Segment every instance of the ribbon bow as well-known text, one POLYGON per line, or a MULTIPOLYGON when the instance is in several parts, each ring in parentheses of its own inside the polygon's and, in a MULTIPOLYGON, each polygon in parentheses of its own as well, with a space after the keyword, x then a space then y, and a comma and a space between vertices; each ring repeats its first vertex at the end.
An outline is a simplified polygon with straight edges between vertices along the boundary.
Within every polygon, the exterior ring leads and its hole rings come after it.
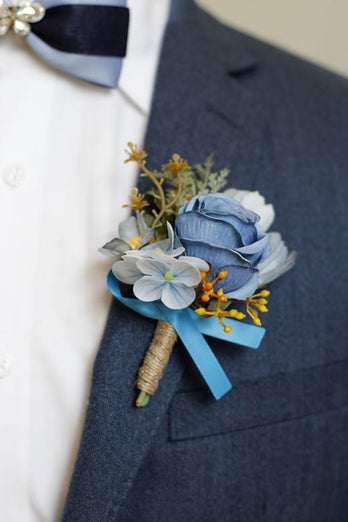
POLYGON ((0 0, 0 37, 5 35, 11 28, 15 34, 25 37, 28 44, 36 54, 55 68, 78 78, 107 87, 113 87, 117 86, 122 60, 126 53, 129 18, 129 10, 125 5, 127 0, 66 0, 61 4, 56 0, 42 0, 38 2, 34 0, 0 0))
POLYGON ((244 323, 231 319, 223 319, 232 326, 232 331, 228 334, 224 332, 219 323, 212 318, 204 318, 198 315, 190 308, 179 310, 171 310, 158 301, 150 302, 144 302, 134 298, 127 298, 122 296, 117 278, 110 271, 107 280, 107 284, 113 296, 126 306, 139 314, 150 318, 169 322, 173 326, 214 396, 218 400, 231 389, 232 385, 204 337, 203 334, 247 347, 257 349, 260 345, 265 333, 264 328, 244 323))

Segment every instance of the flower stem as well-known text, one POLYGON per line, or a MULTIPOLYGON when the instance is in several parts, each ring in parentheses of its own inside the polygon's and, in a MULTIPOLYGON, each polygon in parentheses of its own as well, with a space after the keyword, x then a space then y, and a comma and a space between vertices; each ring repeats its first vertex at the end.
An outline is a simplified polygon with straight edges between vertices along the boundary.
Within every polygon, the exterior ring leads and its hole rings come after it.
POLYGON ((165 321, 160 320, 157 324, 152 341, 147 351, 143 362, 139 370, 136 385, 140 393, 136 401, 136 407, 144 407, 149 403, 150 396, 154 394, 158 386, 160 380, 169 360, 172 350, 177 339, 177 335, 175 330, 171 324, 165 321))
POLYGON ((139 407, 146 407, 149 402, 151 396, 147 393, 143 391, 141 391, 138 396, 138 397, 136 401, 136 406, 139 407))
POLYGON ((176 195, 174 197, 167 205, 166 208, 167 211, 176 203, 180 196, 182 192, 183 180, 182 182, 181 172, 178 172, 177 175, 177 182, 178 182, 176 195))
POLYGON ((153 174, 146 166, 144 161, 136 160, 137 163, 140 168, 143 172, 142 176, 147 176, 156 187, 161 201, 161 209, 159 213, 156 217, 152 227, 155 228, 155 226, 159 221, 164 214, 166 210, 165 194, 164 193, 162 186, 162 182, 157 180, 155 176, 153 174))

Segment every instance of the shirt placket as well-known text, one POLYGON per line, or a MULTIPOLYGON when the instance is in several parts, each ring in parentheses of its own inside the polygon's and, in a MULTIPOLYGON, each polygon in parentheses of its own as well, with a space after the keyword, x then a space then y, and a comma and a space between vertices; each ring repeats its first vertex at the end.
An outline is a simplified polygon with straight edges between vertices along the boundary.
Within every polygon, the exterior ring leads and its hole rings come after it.
POLYGON ((21 67, 20 49, 10 62, 8 53, 13 52, 10 44, 4 43, 0 51, 2 67, 1 73, 8 78, 2 83, 0 105, 0 114, 9 114, 8 104, 12 104, 11 118, 0 118, 1 153, 0 158, 0 236, 2 241, 0 283, 0 311, 1 315, 0 334, 0 408, 2 423, 2 433, 1 460, 7 472, 0 475, 0 491, 4 497, 3 508, 9 512, 2 512, 3 520, 26 520, 28 511, 30 451, 31 393, 33 301, 37 263, 38 227, 42 194, 36 157, 38 145, 31 131, 31 124, 37 110, 34 97, 28 104, 28 96, 20 95, 26 88, 25 82, 18 82, 19 77, 25 78, 25 74, 18 75, 13 63, 17 59, 17 67, 21 67))

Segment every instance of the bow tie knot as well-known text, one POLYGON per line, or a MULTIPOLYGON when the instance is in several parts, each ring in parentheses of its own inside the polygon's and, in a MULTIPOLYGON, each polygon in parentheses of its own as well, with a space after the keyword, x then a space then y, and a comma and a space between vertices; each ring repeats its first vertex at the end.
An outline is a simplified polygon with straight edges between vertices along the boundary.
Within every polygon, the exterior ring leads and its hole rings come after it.
POLYGON ((45 8, 38 2, 30 0, 25 0, 16 5, 10 4, 8 0, 0 0, 0 36, 4 36, 12 27, 13 32, 21 36, 27 36, 31 30, 31 23, 35 23, 41 21, 45 15, 45 8))

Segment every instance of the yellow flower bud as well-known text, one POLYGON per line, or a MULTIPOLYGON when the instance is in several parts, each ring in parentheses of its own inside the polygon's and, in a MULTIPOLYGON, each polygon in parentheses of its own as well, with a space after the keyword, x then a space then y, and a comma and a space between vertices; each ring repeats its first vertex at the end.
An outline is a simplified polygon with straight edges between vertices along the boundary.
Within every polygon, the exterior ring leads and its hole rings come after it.
POLYGON ((261 312, 263 313, 268 312, 268 308, 267 307, 263 305, 259 305, 258 308, 260 311, 261 312))
POLYGON ((262 305, 267 305, 268 303, 269 302, 265 299, 264 298, 260 298, 258 301, 259 304, 262 305))

